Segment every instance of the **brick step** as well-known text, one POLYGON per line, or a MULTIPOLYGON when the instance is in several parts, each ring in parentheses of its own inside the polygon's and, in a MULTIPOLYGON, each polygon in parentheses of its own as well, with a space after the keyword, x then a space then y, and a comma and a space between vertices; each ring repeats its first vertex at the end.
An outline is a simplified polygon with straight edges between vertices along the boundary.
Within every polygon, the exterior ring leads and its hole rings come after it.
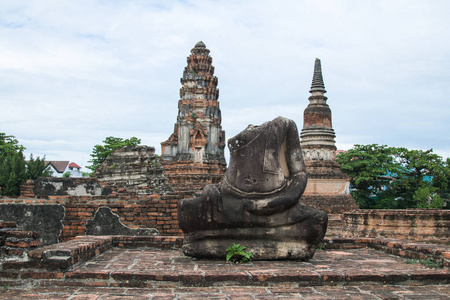
POLYGON ((39 239, 40 236, 38 232, 21 230, 15 226, 17 226, 16 222, 0 222, 0 256, 6 256, 10 260, 18 260, 20 261, 26 259, 26 253, 30 250, 39 247, 41 243, 39 239))
POLYGON ((343 221, 343 219, 344 215, 342 214, 328 214, 328 220, 331 221, 343 221))
POLYGON ((4 245, 5 247, 20 248, 24 249, 33 248, 39 247, 41 243, 40 242, 39 240, 19 239, 12 238, 8 238, 4 241, 4 245))
POLYGON ((124 287, 144 287, 175 284, 186 286, 213 286, 240 285, 285 284, 299 283, 306 286, 335 285, 348 285, 370 283, 403 283, 407 282, 411 284, 429 281, 435 283, 450 284, 450 270, 415 271, 410 273, 404 273, 394 270, 386 271, 382 274, 374 272, 369 274, 366 270, 350 270, 346 273, 313 271, 304 271, 276 269, 266 270, 245 270, 245 267, 241 266, 232 271, 200 270, 195 271, 189 270, 173 271, 150 270, 140 271, 128 270, 112 271, 100 270, 67 272, 59 285, 74 286, 72 285, 89 286, 95 280, 95 286, 124 287))
POLYGON ((0 221, 0 229, 7 228, 16 228, 17 226, 16 222, 12 221, 0 221))
POLYGON ((68 271, 44 271, 40 270, 19 272, 9 271, 0 271, 0 283, 15 282, 25 284, 29 283, 53 286, 106 287, 137 287, 141 288, 150 287, 154 288, 172 286, 228 286, 232 285, 241 286, 268 286, 272 285, 283 286, 294 284, 301 286, 342 286, 376 284, 380 285, 389 284, 413 285, 422 284, 441 284, 445 285, 450 283, 450 269, 417 268, 404 270, 395 268, 371 271, 366 269, 332 266, 328 269, 316 268, 303 269, 290 262, 288 267, 276 262, 277 266, 266 268, 262 267, 272 262, 263 262, 261 266, 256 267, 252 265, 238 265, 220 269, 220 265, 224 262, 213 262, 206 268, 174 270, 171 266, 171 262, 167 261, 166 269, 144 270, 105 270, 98 268, 68 271))
POLYGON ((133 248, 146 247, 153 247, 165 249, 176 249, 181 248, 183 237, 163 236, 80 236, 76 238, 62 243, 50 245, 35 249, 28 252, 29 261, 11 261, 3 263, 3 269, 38 269, 45 268, 51 270, 66 270, 76 264, 87 260, 114 247, 129 247, 133 248))
POLYGON ((182 237, 158 237, 116 236, 102 237, 86 236, 71 242, 62 243, 57 247, 41 251, 41 259, 36 259, 10 267, 6 261, 0 274, 0 283, 11 284, 28 282, 64 286, 129 287, 152 287, 168 285, 185 286, 215 286, 232 284, 239 285, 294 284, 309 285, 346 285, 372 283, 384 284, 389 283, 400 284, 433 283, 450 284, 450 248, 446 246, 412 243, 400 240, 363 238, 359 239, 341 238, 327 239, 323 240, 325 252, 318 250, 315 256, 316 262, 311 264, 292 261, 285 262, 267 261, 234 265, 221 260, 200 260, 187 257, 179 250, 182 237), (74 257, 83 253, 100 254, 92 250, 104 244, 111 244, 113 248, 98 258, 93 258, 88 262, 74 265, 74 257), (401 258, 430 259, 440 263, 445 268, 408 267, 401 258), (363 256, 374 252, 367 247, 400 257, 399 260, 384 254, 379 257, 363 256), (159 249, 154 247, 145 247, 156 243, 160 243, 159 249), (347 265, 343 265, 343 260, 349 260, 347 265))
POLYGON ((6 238, 10 237, 20 239, 24 239, 28 238, 33 239, 39 239, 40 235, 39 232, 31 231, 26 231, 12 228, 12 229, 7 230, 3 231, 0 232, 0 235, 5 237, 6 238))
POLYGON ((327 238, 331 238, 341 236, 342 230, 345 224, 343 217, 343 214, 328 214, 328 225, 326 235, 327 238))
POLYGON ((337 226, 341 227, 340 229, 342 230, 342 227, 345 225, 345 222, 342 220, 328 220, 328 227, 339 227, 337 226))
MULTIPOLYGON (((450 284, 450 272, 449 268, 439 269, 416 267, 411 267, 400 260, 393 259, 389 256, 369 253, 364 249, 359 253, 357 249, 342 251, 324 251, 317 254, 320 259, 312 264, 316 267, 300 262, 273 262, 267 261, 236 265, 219 261, 205 261, 179 257, 179 251, 167 251, 159 249, 147 250, 152 253, 159 252, 161 265, 153 265, 153 269, 146 269, 139 265, 109 270, 95 264, 102 264, 103 259, 90 264, 82 265, 66 272, 58 271, 50 271, 0 272, 0 276, 6 281, 8 278, 25 283, 31 282, 45 286, 114 287, 125 287, 154 288, 172 286, 268 286, 272 285, 283 286, 295 285, 302 286, 342 286, 376 284, 380 285, 389 284, 413 285, 422 284, 450 284), (354 256, 354 261, 348 260, 349 264, 359 265, 361 260, 367 260, 366 268, 354 268, 342 265, 341 258, 336 259, 339 255, 344 259, 354 256), (321 264, 328 264, 326 269, 321 264)), ((124 254, 128 257, 139 255, 142 251, 133 251, 124 254)))

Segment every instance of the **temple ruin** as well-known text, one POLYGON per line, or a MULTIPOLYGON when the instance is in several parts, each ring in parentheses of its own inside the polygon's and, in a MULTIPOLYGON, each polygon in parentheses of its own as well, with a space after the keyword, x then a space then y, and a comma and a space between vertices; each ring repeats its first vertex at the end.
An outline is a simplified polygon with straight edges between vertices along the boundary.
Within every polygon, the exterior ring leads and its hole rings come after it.
MULTIPOLYGON (((339 296, 354 298, 357 293, 375 299, 421 298, 436 299, 449 294, 450 270, 450 211, 441 209, 377 210, 359 209, 349 193, 349 178, 341 172, 336 159, 335 137, 319 59, 316 60, 309 104, 304 113, 304 124, 300 135, 304 164, 300 186, 306 190, 298 203, 298 193, 277 201, 265 201, 265 195, 250 198, 245 207, 234 205, 223 211, 213 196, 219 192, 210 185, 224 182, 232 192, 220 192, 229 198, 239 190, 247 193, 248 174, 257 179, 260 173, 236 174, 234 166, 254 166, 254 162, 231 159, 229 169, 230 178, 223 179, 227 167, 224 156, 225 134, 221 127, 221 116, 218 99, 217 79, 209 52, 204 43, 198 42, 192 50, 182 77, 177 121, 172 135, 162 144, 162 157, 156 156, 154 147, 142 146, 125 147, 114 152, 100 167, 93 178, 42 178, 26 181, 18 197, 0 196, 0 283, 3 287, 0 298, 19 299, 23 294, 27 298, 84 298, 89 297, 114 298, 124 295, 129 298, 240 298, 245 297, 266 298, 299 296, 335 298, 339 296), (183 199, 194 200, 203 194, 193 195, 204 187, 202 202, 193 210, 186 209, 185 218, 201 217, 198 224, 187 223, 206 236, 221 226, 221 213, 228 211, 227 219, 248 239, 243 246, 251 246, 251 241, 259 238, 258 248, 269 251, 274 240, 298 233, 303 237, 321 237, 312 243, 319 248, 314 261, 307 263, 295 261, 256 261, 247 265, 195 259, 182 255, 181 249, 185 241, 199 240, 191 232, 184 235, 178 224, 180 219, 178 207, 183 207, 183 199), (323 232, 311 236, 295 228, 290 233, 285 222, 300 223, 306 220, 302 215, 303 203, 329 213, 327 237, 318 245, 323 232), (405 259, 430 263, 438 267, 428 267, 413 263, 404 263, 405 259), (265 232, 258 223, 271 224, 265 232), (305 187, 305 167, 308 174, 308 183, 305 187), (241 218, 245 209, 250 216, 241 218), (215 206, 217 213, 207 214, 215 206)), ((293 252, 285 246, 286 251, 275 257, 255 252, 261 259, 290 258, 293 252)), ((234 139, 235 155, 240 157, 244 139, 246 132, 234 139)), ((282 135, 271 130, 266 135, 279 144, 282 135)), ((223 249, 238 241, 233 238, 218 249, 223 249)), ((298 128, 289 131, 298 143, 298 128)), ((292 246, 297 246, 299 239, 294 235, 292 246)), ((268 161, 273 161, 271 155, 273 151, 267 151, 268 161)), ((281 119, 273 124, 291 123, 281 119)), ((247 133, 259 129, 249 126, 247 133)), ((298 149, 294 156, 301 156, 298 149)))
POLYGON ((303 128, 300 135, 301 141, 300 141, 308 177, 308 183, 302 201, 307 204, 331 214, 338 214, 358 208, 358 206, 353 198, 350 194, 350 178, 342 172, 336 158, 335 132, 332 126, 332 114, 327 101, 325 86, 323 79, 320 60, 316 58, 312 83, 310 91, 309 104, 304 112, 304 119, 303 128))
POLYGON ((133 146, 126 146, 113 152, 99 167, 94 173, 92 177, 103 183, 107 186, 113 187, 130 193, 143 194, 149 194, 171 192, 172 190, 168 184, 168 180, 164 173, 164 169, 161 164, 159 158, 155 153, 155 148, 150 146, 138 145, 133 146))
POLYGON ((225 134, 221 126, 221 111, 219 105, 219 91, 217 87, 218 80, 214 73, 214 66, 212 66, 212 58, 209 54, 210 50, 200 40, 191 51, 191 55, 187 59, 187 63, 181 79, 180 99, 178 103, 178 115, 173 132, 167 141, 161 143, 161 162, 165 169, 165 173, 169 180, 169 184, 176 190, 200 190, 207 184, 220 182, 226 169, 226 163, 224 155, 225 139, 225 134))

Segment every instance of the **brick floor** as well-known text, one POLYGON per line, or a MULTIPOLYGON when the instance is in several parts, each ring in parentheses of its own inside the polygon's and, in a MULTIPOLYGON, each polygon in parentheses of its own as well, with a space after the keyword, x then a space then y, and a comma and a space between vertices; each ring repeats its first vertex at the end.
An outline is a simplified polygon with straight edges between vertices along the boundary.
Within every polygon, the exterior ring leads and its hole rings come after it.
POLYGON ((64 274, 64 279, 57 276, 30 276, 22 286, 9 286, 3 281, 4 287, 0 291, 0 299, 201 299, 373 299, 450 299, 450 268, 433 269, 419 264, 407 264, 403 258, 368 248, 318 251, 312 260, 307 262, 285 261, 258 261, 246 264, 233 264, 218 260, 200 260, 184 256, 180 250, 166 250, 147 248, 135 249, 114 248, 78 265, 64 274))
POLYGON ((356 249, 318 251, 313 259, 307 262, 285 261, 257 261, 246 264, 234 264, 219 260, 203 260, 186 257, 178 250, 142 249, 126 249, 114 248, 80 265, 72 271, 66 273, 66 278, 73 279, 79 282, 87 282, 93 279, 111 282, 111 278, 117 282, 130 285, 151 283, 155 281, 170 282, 180 282, 191 285, 207 285, 208 283, 231 282, 246 284, 255 284, 289 282, 307 285, 330 284, 344 284, 366 282, 381 283, 424 282, 446 283, 450 282, 450 268, 437 269, 429 268, 420 264, 407 264, 403 258, 368 248, 356 249))
POLYGON ((21 289, 13 288, 0 291, 0 299, 69 299, 73 300, 90 299, 171 299, 281 299, 356 299, 450 299, 450 291, 448 285, 425 285, 417 286, 383 285, 337 286, 324 286, 294 287, 281 285, 268 287, 246 286, 191 287, 144 288, 76 287, 60 287, 56 286, 42 287, 37 287, 30 289, 21 289))

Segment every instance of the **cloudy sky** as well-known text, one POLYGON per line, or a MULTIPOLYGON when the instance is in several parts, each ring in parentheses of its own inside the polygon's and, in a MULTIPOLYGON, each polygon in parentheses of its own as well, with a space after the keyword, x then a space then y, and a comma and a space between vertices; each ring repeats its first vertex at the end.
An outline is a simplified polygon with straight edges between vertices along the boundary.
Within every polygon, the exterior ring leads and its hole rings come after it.
POLYGON ((154 146, 160 154, 160 144, 171 135, 176 120, 181 76, 191 49, 200 39, 210 49, 219 83, 222 126, 228 139, 250 124, 260 124, 280 115, 293 119, 301 130, 303 123, 303 112, 307 105, 315 58, 320 57, 329 104, 333 113, 333 121, 338 149, 349 149, 354 144, 377 143, 423 150, 431 148, 442 157, 450 157, 450 17, 450 1, 380 0, 376 1, 264 0, 200 0, 196 1, 98 0, 55 1, 51 0, 2 0, 0 4, 0 132, 15 136, 27 149, 25 154, 46 155, 47 160, 69 160, 86 167, 93 147, 108 136, 127 138, 134 136, 142 139, 142 144, 154 146))

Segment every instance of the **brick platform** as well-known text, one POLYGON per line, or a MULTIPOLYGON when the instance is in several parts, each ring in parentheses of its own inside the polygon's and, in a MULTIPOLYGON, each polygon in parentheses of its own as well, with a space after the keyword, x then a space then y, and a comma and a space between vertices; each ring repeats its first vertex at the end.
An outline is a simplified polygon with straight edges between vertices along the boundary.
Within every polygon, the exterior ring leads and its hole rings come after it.
POLYGON ((0 272, 0 284, 4 287, 0 294, 0 299, 115 299, 197 299, 201 297, 224 299, 269 299, 273 298, 318 299, 450 299, 450 270, 447 266, 450 258, 449 246, 422 244, 390 239, 329 239, 324 241, 323 250, 317 251, 313 259, 307 262, 285 261, 259 261, 246 264, 233 264, 218 260, 200 260, 184 256, 180 250, 182 238, 165 236, 149 237, 113 236, 98 237, 86 236, 64 243, 43 247, 32 251, 29 262, 4 263, 0 272), (427 259, 445 267, 431 268, 418 263, 405 263, 407 257, 427 259), (57 263, 59 255, 64 263, 57 263))
MULTIPOLYGON (((271 285, 282 283, 295 286, 338 285, 359 285, 363 283, 397 284, 438 283, 446 284, 450 282, 450 270, 446 268, 439 269, 428 268, 419 264, 408 264, 401 258, 368 248, 341 250, 319 251, 312 260, 305 262, 275 261, 259 261, 238 265, 219 260, 199 260, 184 256, 180 250, 140 249, 131 249, 115 248, 63 274, 65 280, 58 283, 62 285, 71 285, 90 286, 95 279, 95 286, 114 287, 158 287, 170 284, 178 286, 211 286, 227 284, 242 285, 271 285)), ((52 279, 51 285, 55 285, 57 277, 52 279)), ((50 283, 43 281, 44 285, 50 283)))

